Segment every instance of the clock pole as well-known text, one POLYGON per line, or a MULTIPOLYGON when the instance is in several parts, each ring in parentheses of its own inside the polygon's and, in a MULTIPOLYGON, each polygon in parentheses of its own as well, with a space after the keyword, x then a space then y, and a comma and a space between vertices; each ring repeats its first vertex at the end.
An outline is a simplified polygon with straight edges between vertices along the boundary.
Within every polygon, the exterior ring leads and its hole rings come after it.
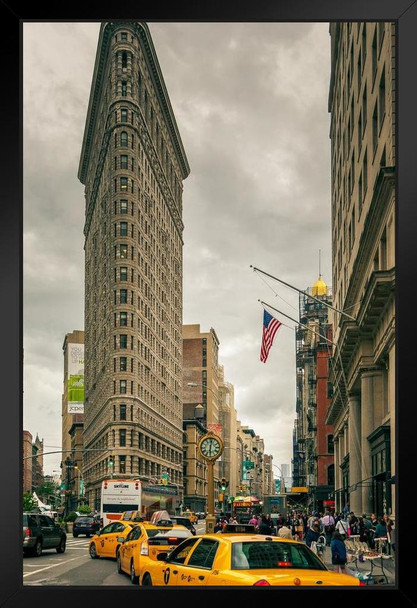
POLYGON ((207 467, 207 507, 208 513, 205 520, 206 526, 206 533, 214 533, 214 529, 216 522, 214 503, 214 466, 215 462, 222 454, 224 447, 222 439, 211 431, 210 430, 207 434, 200 438, 198 448, 201 455, 206 461, 207 467))
POLYGON ((208 460, 207 463, 208 496, 207 501, 208 510, 208 514, 205 519, 206 525, 206 533, 214 533, 214 527, 216 523, 216 518, 214 514, 214 460, 208 460))

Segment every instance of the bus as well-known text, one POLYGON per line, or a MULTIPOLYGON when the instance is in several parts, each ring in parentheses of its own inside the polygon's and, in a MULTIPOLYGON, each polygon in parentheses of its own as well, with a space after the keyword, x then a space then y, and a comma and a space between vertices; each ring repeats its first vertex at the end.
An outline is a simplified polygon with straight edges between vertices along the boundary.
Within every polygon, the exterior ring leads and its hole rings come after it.
POLYGON ((113 521, 121 518, 123 512, 128 511, 138 511, 145 520, 149 520, 155 511, 166 510, 170 515, 178 514, 180 510, 180 499, 178 486, 174 484, 153 484, 139 480, 119 479, 107 479, 102 482, 101 495, 100 515, 103 527, 113 521))
POLYGON ((235 498, 232 504, 232 516, 239 522, 237 523, 247 524, 251 518, 253 514, 259 514, 261 510, 260 500, 253 496, 240 496, 235 498))

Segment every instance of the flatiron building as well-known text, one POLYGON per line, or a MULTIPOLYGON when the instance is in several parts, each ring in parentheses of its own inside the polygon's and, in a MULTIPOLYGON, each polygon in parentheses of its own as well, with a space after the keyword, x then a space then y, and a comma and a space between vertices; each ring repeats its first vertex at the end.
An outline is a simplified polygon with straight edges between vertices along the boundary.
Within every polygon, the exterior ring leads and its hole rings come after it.
POLYGON ((183 259, 182 183, 189 173, 188 163, 148 27, 140 22, 108 22, 101 25, 83 141, 78 176, 85 189, 85 362, 84 475, 86 496, 92 508, 99 505, 101 481, 111 475, 118 477, 152 479, 168 472, 169 482, 182 486, 182 283, 183 259), (109 457, 114 455, 114 465, 110 466, 109 457))

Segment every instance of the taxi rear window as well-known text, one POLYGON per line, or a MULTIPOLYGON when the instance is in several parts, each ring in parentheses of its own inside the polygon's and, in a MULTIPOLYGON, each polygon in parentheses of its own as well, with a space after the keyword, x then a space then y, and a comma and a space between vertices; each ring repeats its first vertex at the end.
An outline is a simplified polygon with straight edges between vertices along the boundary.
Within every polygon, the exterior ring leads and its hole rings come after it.
POLYGON ((255 542, 243 542, 233 543, 232 548, 232 559, 231 568, 236 570, 247 569, 304 569, 325 570, 326 568, 321 560, 311 551, 303 545, 268 541, 262 542, 259 541, 255 542))

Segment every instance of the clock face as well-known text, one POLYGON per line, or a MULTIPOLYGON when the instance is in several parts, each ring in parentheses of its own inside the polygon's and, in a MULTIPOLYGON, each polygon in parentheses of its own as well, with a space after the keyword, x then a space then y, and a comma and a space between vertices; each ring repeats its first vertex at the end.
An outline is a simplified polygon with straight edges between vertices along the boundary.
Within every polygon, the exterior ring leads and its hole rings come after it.
POLYGON ((220 454, 221 450, 221 445, 219 441, 214 437, 208 437, 202 441, 201 446, 201 451, 203 455, 207 458, 214 458, 220 454))

